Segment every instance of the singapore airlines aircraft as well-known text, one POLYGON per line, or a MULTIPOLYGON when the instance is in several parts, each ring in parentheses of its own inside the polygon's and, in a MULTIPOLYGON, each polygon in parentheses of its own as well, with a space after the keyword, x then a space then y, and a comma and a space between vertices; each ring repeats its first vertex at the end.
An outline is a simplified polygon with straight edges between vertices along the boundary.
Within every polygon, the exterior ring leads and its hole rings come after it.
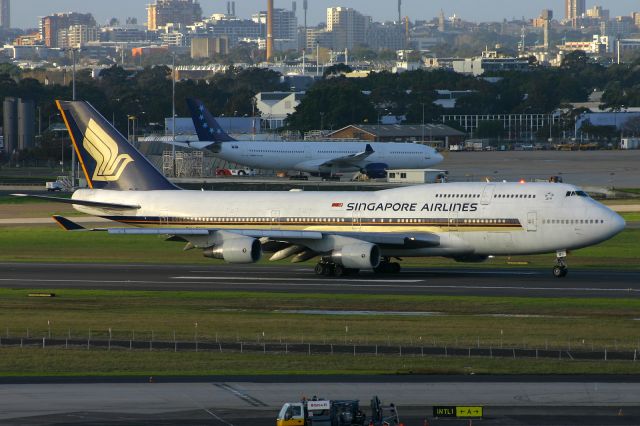
POLYGON ((294 170, 327 176, 342 172, 361 172, 372 178, 385 178, 387 169, 406 168, 428 168, 442 161, 443 157, 432 148, 421 144, 407 143, 353 142, 286 142, 264 141, 237 141, 224 132, 213 116, 199 100, 187 99, 199 141, 188 143, 174 142, 175 145, 200 149, 206 147, 217 157, 227 161, 261 169, 294 170))
MULTIPOLYGON (((592 199, 575 186, 555 183, 454 183, 414 186, 370 192, 211 192, 180 190, 171 183, 87 102, 56 102, 68 129, 90 188, 77 190, 69 200, 53 199, 72 204, 79 211, 133 226, 107 229, 110 234, 167 234, 170 240, 187 242, 185 249, 200 248, 205 256, 233 263, 250 263, 258 261, 264 251, 273 252, 271 260, 290 258, 294 263, 317 257, 316 274, 337 275, 353 273, 361 269, 372 269, 376 272, 399 272, 400 266, 391 259, 421 256, 444 256, 462 262, 480 262, 492 255, 510 255, 556 253, 557 261, 552 273, 560 278, 567 274, 566 256, 568 251, 596 244, 608 239, 625 229, 625 222, 618 214, 592 199)), ((61 217, 54 218, 68 230, 84 230, 81 226, 61 217)))

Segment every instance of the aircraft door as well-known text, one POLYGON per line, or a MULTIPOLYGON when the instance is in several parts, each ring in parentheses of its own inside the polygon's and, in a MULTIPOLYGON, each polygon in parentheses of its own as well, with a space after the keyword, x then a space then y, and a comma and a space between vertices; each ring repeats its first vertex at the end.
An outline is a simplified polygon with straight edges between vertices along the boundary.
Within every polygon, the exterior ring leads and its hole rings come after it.
POLYGON ((458 232, 459 230, 459 213, 457 212, 450 212, 448 223, 449 232, 458 232))
POLYGON ((352 230, 355 231, 360 231, 361 229, 361 219, 359 215, 360 214, 354 213, 352 217, 352 230))
POLYGON ((526 228, 528 232, 536 232, 537 230, 537 212, 528 212, 527 217, 527 219, 526 228))
POLYGON ((487 205, 491 203, 491 199, 493 198, 495 188, 495 184, 489 183, 484 187, 481 197, 481 204, 483 205, 487 205))
POLYGON ((279 224, 280 216, 280 211, 278 210, 272 210, 271 213, 271 219, 270 226, 272 230, 276 230, 280 228, 280 222, 279 224))
POLYGON ((162 210, 160 211, 159 224, 161 226, 169 226, 169 211, 167 210, 162 210))

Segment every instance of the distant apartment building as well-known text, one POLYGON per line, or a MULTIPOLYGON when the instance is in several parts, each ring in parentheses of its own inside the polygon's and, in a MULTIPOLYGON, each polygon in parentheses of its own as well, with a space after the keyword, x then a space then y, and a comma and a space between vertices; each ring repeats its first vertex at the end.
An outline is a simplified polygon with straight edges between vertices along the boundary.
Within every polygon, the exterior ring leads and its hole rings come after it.
POLYGON ((241 40, 248 39, 260 39, 262 35, 261 25, 251 20, 225 16, 215 15, 211 19, 205 20, 198 28, 198 33, 205 33, 212 37, 227 37, 229 43, 229 47, 235 47, 241 40))
MULTIPOLYGON (((63 36, 66 36, 66 32, 71 26, 82 25, 89 27, 96 27, 96 21, 90 13, 85 14, 81 13, 72 12, 70 13, 61 13, 42 17, 40 23, 40 27, 41 37, 47 47, 61 47, 59 37, 61 30, 63 31, 63 36)), ((67 40, 62 40, 62 44, 66 44, 67 40)))
POLYGON ((586 0, 565 0, 565 16, 566 20, 574 20, 581 17, 585 14, 586 10, 586 0))
POLYGON ((98 30, 95 26, 79 25, 72 25, 66 29, 59 30, 58 37, 58 48, 79 48, 90 42, 94 42, 98 40, 98 30))
POLYGON ((350 49, 358 45, 365 44, 365 35, 367 27, 371 22, 371 18, 363 15, 354 9, 345 7, 331 7, 327 9, 327 32, 333 33, 333 50, 339 50, 350 49))
POLYGON ((612 38, 623 38, 628 36, 636 30, 636 26, 633 17, 629 16, 619 16, 615 18, 610 20, 600 22, 600 34, 608 36, 612 38))
POLYGON ((330 49, 333 45, 333 34, 325 29, 327 28, 307 28, 306 35, 306 44, 305 48, 308 50, 313 50, 319 47, 330 49))
POLYGON ((144 41, 153 42, 157 40, 157 33, 153 31, 148 31, 145 26, 125 26, 119 27, 104 27, 100 28, 99 39, 102 42, 123 43, 142 42, 144 41))
MULTIPOLYGON (((274 39, 294 39, 297 37, 298 21, 294 12, 290 10, 275 8, 273 11, 273 33, 274 39)), ((252 15, 252 20, 260 25, 264 36, 266 37, 266 33, 267 11, 262 11, 252 15)))
POLYGON ((589 18, 600 20, 604 20, 608 21, 610 18, 610 12, 608 9, 604 9, 602 6, 596 5, 591 8, 586 10, 586 16, 589 18))
POLYGON ((33 46, 41 43, 42 40, 41 35, 38 31, 34 33, 21 35, 17 37, 13 42, 14 45, 19 46, 33 46))
POLYGON ((179 24, 183 26, 190 25, 202 19, 202 10, 197 0, 156 0, 155 3, 147 5, 147 13, 148 17, 147 24, 148 29, 154 31, 170 23, 179 24))
POLYGON ((394 23, 377 23, 377 22, 369 25, 366 30, 365 35, 366 44, 371 48, 375 50, 400 50, 405 48, 406 42, 405 25, 394 23))
POLYGON ((196 59, 207 58, 211 59, 216 55, 226 55, 229 51, 229 42, 228 37, 224 36, 219 37, 201 36, 194 36, 191 41, 191 58, 196 59))
POLYGON ((0 28, 7 30, 11 28, 11 15, 10 0, 0 0, 0 28))

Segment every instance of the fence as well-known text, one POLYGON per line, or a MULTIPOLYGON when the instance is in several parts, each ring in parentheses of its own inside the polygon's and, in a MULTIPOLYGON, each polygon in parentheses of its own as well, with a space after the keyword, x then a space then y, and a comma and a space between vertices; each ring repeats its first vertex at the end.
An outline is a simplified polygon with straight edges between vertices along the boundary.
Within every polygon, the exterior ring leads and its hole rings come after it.
POLYGON ((573 350, 526 348, 460 347, 406 346, 318 343, 287 343, 212 341, 184 341, 117 339, 69 338, 31 338, 23 337, 5 338, 0 337, 0 347, 43 348, 70 348, 136 350, 190 351, 272 353, 319 355, 388 356, 400 356, 423 357, 427 356, 509 358, 517 359, 524 358, 605 361, 637 361, 639 350, 610 350, 606 348, 602 350, 573 350))

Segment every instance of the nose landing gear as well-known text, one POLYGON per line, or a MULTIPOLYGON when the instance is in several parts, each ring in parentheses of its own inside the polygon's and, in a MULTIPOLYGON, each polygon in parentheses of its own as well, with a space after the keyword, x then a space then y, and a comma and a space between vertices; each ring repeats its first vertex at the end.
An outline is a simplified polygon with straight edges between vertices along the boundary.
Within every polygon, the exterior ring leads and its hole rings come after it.
POLYGON ((553 268, 553 273, 554 277, 558 278, 562 278, 566 276, 568 272, 568 268, 566 262, 567 254, 565 250, 561 250, 556 253, 557 258, 556 259, 556 264, 553 268))

